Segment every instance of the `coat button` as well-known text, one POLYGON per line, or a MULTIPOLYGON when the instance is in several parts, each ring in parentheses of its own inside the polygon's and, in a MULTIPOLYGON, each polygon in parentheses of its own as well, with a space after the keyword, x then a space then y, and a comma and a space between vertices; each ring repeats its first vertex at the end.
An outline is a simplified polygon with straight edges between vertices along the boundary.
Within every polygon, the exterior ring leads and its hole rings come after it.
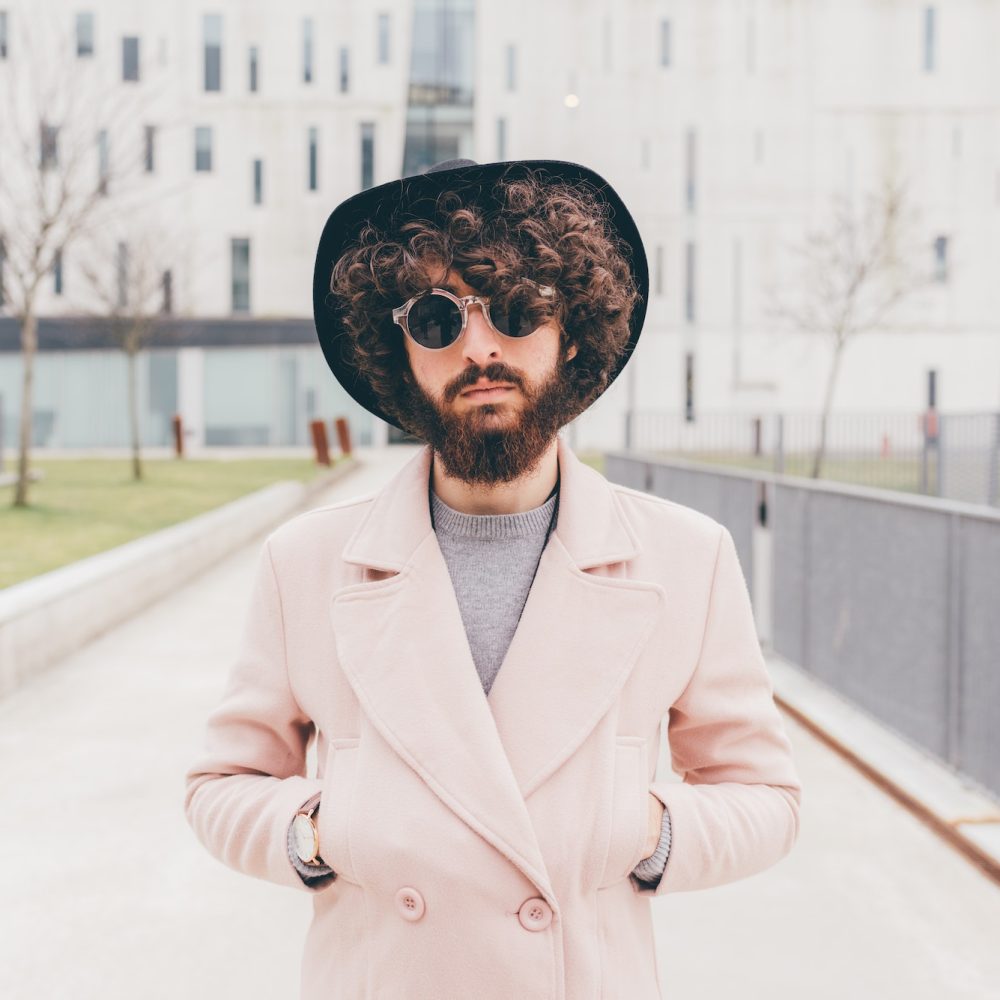
POLYGON ((396 903, 402 918, 412 921, 420 920, 425 910, 424 901, 420 893, 414 888, 407 886, 398 890, 395 897, 396 903))
POLYGON ((521 906, 518 913, 520 923, 526 929, 532 931, 544 930, 552 921, 552 911, 548 903, 542 897, 533 897, 526 900, 521 906))

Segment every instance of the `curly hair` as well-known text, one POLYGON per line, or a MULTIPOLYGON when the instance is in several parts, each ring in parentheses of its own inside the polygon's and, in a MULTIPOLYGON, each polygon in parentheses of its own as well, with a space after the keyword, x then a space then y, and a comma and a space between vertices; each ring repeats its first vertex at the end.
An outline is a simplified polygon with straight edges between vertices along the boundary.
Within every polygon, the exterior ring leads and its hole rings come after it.
POLYGON ((452 188, 439 192, 425 218, 410 216, 391 219, 382 229, 369 220, 333 266, 329 290, 338 300, 344 325, 346 357, 370 385, 385 413, 403 422, 401 381, 412 378, 401 329, 392 321, 391 310, 429 286, 428 268, 456 269, 477 294, 496 297, 515 278, 526 277, 558 289, 549 311, 559 324, 562 356, 575 343, 578 352, 564 368, 580 413, 602 393, 630 339, 629 319, 640 296, 627 260, 629 246, 616 235, 607 218, 608 205, 590 186, 545 182, 529 170, 521 177, 499 179, 485 202, 479 195, 452 188))

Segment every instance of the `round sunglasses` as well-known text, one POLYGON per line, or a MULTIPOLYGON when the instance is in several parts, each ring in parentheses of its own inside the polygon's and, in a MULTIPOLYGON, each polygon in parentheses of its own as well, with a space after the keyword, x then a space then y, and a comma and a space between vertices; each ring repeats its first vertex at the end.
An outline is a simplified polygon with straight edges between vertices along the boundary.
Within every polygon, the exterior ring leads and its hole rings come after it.
POLYGON ((475 295, 458 296, 446 289, 436 287, 423 291, 392 311, 392 318, 417 346, 432 350, 445 349, 459 340, 467 328, 469 306, 478 302, 491 328, 503 336, 513 339, 523 339, 539 329, 550 312, 549 302, 555 297, 555 287, 542 285, 524 277, 492 302, 490 298, 475 295))

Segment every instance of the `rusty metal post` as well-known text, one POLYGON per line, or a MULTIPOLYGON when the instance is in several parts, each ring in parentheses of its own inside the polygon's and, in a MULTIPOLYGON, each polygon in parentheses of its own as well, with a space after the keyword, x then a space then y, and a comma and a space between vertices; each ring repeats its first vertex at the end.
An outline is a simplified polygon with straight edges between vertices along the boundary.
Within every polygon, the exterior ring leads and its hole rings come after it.
POLYGON ((174 414, 172 420, 174 443, 175 453, 175 457, 181 458, 184 457, 183 424, 180 414, 174 414))
POLYGON ((317 464, 329 466, 331 464, 330 459, 326 429, 324 421, 320 419, 310 421, 310 428, 317 464))
POLYGON ((335 420, 336 431, 340 448, 343 455, 348 456, 351 454, 351 445, 349 425, 346 417, 340 417, 335 420))

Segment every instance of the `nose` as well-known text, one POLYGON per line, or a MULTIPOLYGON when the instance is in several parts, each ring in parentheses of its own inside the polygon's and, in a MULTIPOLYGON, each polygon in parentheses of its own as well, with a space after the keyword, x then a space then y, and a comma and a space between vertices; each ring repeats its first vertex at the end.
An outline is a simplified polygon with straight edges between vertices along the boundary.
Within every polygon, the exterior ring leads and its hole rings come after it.
POLYGON ((494 358, 502 354, 502 338, 490 326, 481 303, 469 303, 468 320, 463 343, 463 353, 465 358, 482 366, 485 359, 494 358))

